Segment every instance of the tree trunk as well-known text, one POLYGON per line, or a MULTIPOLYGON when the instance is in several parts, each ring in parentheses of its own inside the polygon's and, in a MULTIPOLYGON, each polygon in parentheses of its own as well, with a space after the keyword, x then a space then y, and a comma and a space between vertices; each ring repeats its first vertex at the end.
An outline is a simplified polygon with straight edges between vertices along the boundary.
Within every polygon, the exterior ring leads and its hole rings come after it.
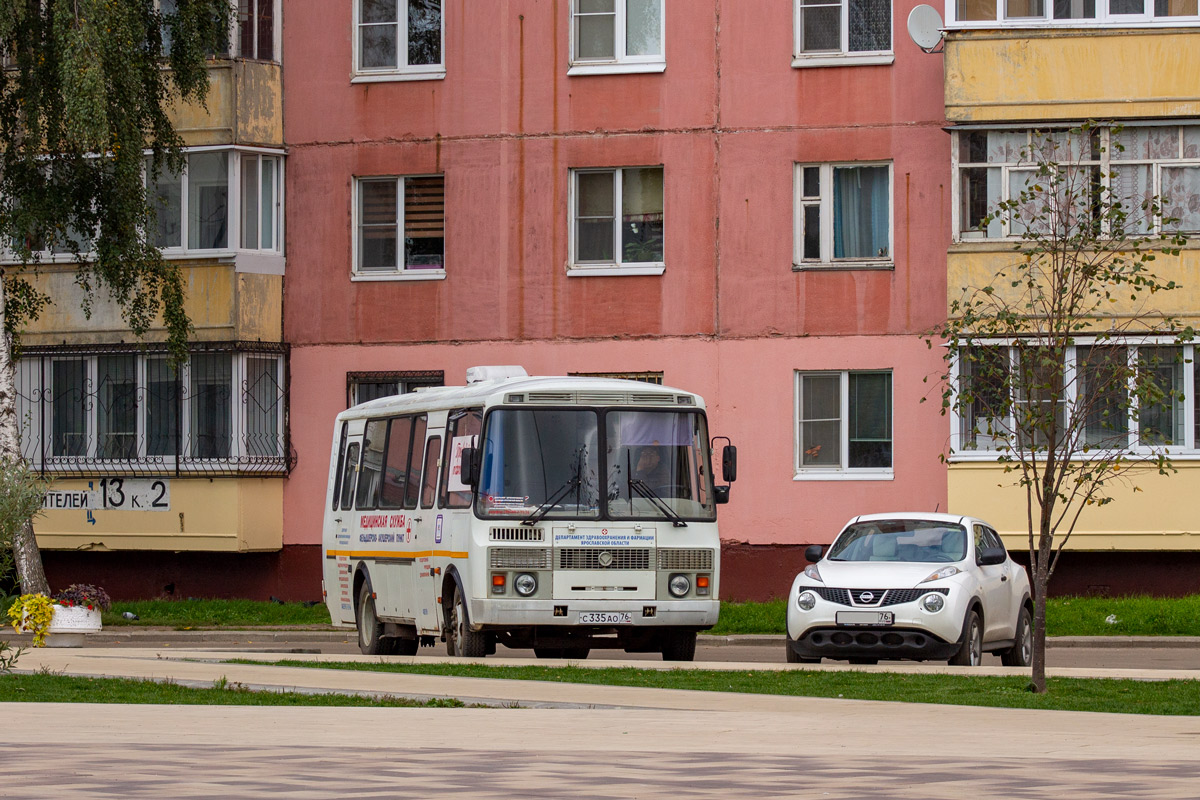
POLYGON ((1034 566, 1034 587, 1033 644, 1031 670, 1031 688, 1036 693, 1046 693, 1045 663, 1046 645, 1045 631, 1046 611, 1046 581, 1043 576, 1045 569, 1044 565, 1039 558, 1039 563, 1034 566))
MULTIPOLYGON (((16 408, 15 366, 12 356, 12 337, 5 332, 5 295, 3 277, 0 273, 0 457, 15 462, 22 459, 16 408)), ((15 565, 23 593, 50 594, 31 519, 26 521, 18 529, 10 532, 15 565)))

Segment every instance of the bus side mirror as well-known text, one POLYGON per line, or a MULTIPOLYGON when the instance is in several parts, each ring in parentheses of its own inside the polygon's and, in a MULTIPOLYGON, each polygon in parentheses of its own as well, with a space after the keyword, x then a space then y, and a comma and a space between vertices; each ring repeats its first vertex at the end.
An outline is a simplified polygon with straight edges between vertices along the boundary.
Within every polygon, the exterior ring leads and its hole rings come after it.
POLYGON ((461 455, 461 476, 463 484, 475 488, 478 483, 481 465, 480 452, 477 448, 463 448, 461 455))
POLYGON ((723 446, 722 457, 722 467, 723 479, 727 484, 736 481, 737 473, 737 448, 730 444, 723 446))
POLYGON ((730 494, 730 488, 727 484, 723 486, 713 486, 714 500, 716 504, 726 504, 729 502, 730 494))

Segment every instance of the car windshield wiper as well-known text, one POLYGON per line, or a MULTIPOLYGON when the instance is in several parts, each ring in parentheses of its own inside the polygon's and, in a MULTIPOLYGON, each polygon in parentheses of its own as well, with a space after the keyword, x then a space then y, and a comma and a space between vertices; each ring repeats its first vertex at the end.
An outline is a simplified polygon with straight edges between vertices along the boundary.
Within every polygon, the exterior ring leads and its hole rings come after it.
POLYGON ((542 503, 537 508, 530 516, 522 521, 521 525, 534 525, 546 516, 553 507, 573 489, 579 487, 582 483, 582 479, 576 475, 567 480, 564 484, 542 503))
POLYGON ((635 490, 642 496, 647 499, 668 518, 671 520, 674 527, 687 527, 687 523, 675 512, 671 508, 664 500, 640 479, 631 479, 629 482, 630 487, 635 490))

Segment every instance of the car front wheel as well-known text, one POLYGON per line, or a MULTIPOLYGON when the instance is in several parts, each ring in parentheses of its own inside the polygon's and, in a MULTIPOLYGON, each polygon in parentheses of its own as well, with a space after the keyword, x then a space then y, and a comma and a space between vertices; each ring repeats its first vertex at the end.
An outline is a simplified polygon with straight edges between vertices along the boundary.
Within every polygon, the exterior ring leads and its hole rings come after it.
POLYGON ((981 621, 977 612, 973 610, 969 612, 965 622, 959 650, 949 660, 949 664, 961 666, 979 666, 982 661, 982 628, 981 621))

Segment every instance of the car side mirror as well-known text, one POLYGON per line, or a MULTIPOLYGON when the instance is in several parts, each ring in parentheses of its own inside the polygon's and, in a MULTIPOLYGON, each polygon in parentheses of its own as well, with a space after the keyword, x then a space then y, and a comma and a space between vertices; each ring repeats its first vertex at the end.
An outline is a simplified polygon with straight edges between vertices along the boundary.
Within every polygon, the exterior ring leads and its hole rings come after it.
POLYGON ((737 473, 737 448, 730 444, 723 446, 722 455, 722 469, 723 479, 727 484, 736 481, 737 473))
POLYGON ((478 484, 481 462, 479 448, 469 448, 463 448, 461 455, 461 477, 463 484, 474 488, 478 484))
POLYGON ((816 563, 822 556, 823 547, 820 545, 809 545, 805 551, 805 558, 810 562, 816 563))
POLYGON ((978 563, 982 566, 1003 564, 1007 558, 1007 553, 1004 548, 994 547, 985 547, 980 550, 978 563))

